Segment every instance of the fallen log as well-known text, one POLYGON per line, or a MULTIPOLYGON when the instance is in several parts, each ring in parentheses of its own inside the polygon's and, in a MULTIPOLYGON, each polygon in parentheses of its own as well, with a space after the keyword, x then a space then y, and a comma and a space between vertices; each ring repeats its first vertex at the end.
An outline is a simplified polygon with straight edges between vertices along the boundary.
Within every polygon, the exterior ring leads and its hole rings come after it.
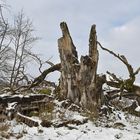
POLYGON ((0 104, 5 104, 5 105, 9 103, 16 102, 21 104, 25 104, 30 103, 34 101, 44 100, 42 99, 47 98, 49 99, 47 100, 51 100, 53 98, 49 96, 44 94, 35 94, 33 95, 24 96, 20 95, 22 96, 18 95, 15 95, 11 96, 13 95, 9 96, 11 95, 8 96, 0 97, 0 104))
POLYGON ((35 120, 34 120, 31 118, 26 116, 19 113, 17 113, 16 116, 17 121, 22 122, 29 126, 30 127, 36 126, 35 127, 39 126, 39 123, 35 120))
POLYGON ((80 125, 84 124, 88 122, 88 120, 86 117, 85 119, 81 121, 79 120, 73 120, 75 119, 71 120, 65 120, 61 122, 57 123, 55 123, 52 125, 56 128, 63 127, 68 127, 68 125, 80 125))
POLYGON ((46 120, 42 120, 41 124, 40 122, 41 126, 45 127, 49 127, 54 126, 55 128, 64 127, 69 127, 69 125, 80 125, 84 124, 88 122, 88 119, 86 118, 82 120, 74 120, 76 119, 68 120, 62 120, 59 122, 53 122, 46 120))
POLYGON ((45 95, 40 94, 36 95, 22 96, 21 95, 13 96, 8 96, 0 97, 0 115, 4 114, 5 115, 6 115, 8 120, 13 120, 11 119, 15 118, 17 112, 21 113, 21 114, 29 116, 31 112, 39 112, 39 110, 44 109, 45 109, 45 105, 52 100, 53 100, 53 98, 48 96, 49 95, 45 95))
POLYGON ((38 106, 34 106, 32 107, 24 107, 23 109, 23 106, 20 110, 21 113, 25 115, 29 116, 30 112, 37 111, 38 113, 40 108, 38 106))

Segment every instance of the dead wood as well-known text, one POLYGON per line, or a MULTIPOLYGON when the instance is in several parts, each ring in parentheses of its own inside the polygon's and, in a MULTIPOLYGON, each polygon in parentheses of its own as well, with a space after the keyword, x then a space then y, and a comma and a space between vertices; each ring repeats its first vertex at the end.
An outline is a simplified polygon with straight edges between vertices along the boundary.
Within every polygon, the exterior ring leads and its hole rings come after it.
MULTIPOLYGON (((37 86, 40 86, 38 85, 45 81, 46 76, 52 72, 56 71, 60 71, 61 67, 61 64, 59 63, 54 65, 50 63, 52 62, 45 62, 48 63, 53 66, 51 66, 51 67, 47 69, 42 72, 41 73, 38 77, 35 78, 33 82, 29 83, 29 85, 21 86, 17 87, 16 89, 12 89, 12 93, 14 93, 14 95, 17 91, 24 92, 33 88, 37 86)), ((48 84, 53 86, 54 87, 55 87, 54 83, 49 81, 46 81, 47 84, 48 82, 48 84)))
POLYGON ((124 80, 120 78, 119 78, 113 73, 107 72, 107 74, 111 77, 110 80, 111 81, 106 81, 107 85, 111 86, 112 87, 119 88, 121 93, 123 93, 124 89, 125 90, 129 92, 132 92, 138 96, 140 96, 140 87, 134 84, 136 77, 137 74, 139 73, 140 69, 139 67, 135 72, 132 66, 130 65, 128 61, 124 55, 121 55, 117 54, 110 50, 102 46, 100 42, 97 41, 97 43, 101 48, 102 49, 108 52, 112 55, 116 57, 118 59, 125 65, 127 69, 129 74, 129 78, 124 80))
POLYGON ((16 117, 17 121, 22 122, 31 127, 35 126, 35 127, 39 126, 39 123, 31 118, 23 115, 19 113, 17 113, 16 117))
POLYGON ((60 71, 61 67, 61 64, 59 63, 60 64, 56 64, 45 70, 41 73, 41 75, 34 79, 34 80, 31 84, 27 89, 30 89, 36 86, 37 86, 42 82, 43 82, 47 75, 52 72, 56 71, 60 71))
POLYGON ((41 94, 34 95, 36 94, 32 95, 26 96, 21 97, 19 96, 10 96, 0 97, 0 104, 6 104, 14 102, 22 104, 32 103, 30 102, 42 100, 46 98, 48 98, 48 100, 52 100, 50 99, 52 98, 47 95, 41 94))
POLYGON ((58 47, 60 56, 61 64, 61 68, 60 87, 60 91, 64 97, 69 99, 73 102, 81 105, 91 110, 96 112, 97 108, 98 104, 99 106, 100 95, 102 91, 102 86, 103 82, 99 82, 99 78, 97 78, 97 74, 98 58, 99 56, 97 48, 97 44, 96 27, 94 24, 91 28, 91 29, 89 37, 89 54, 85 56, 81 56, 80 62, 78 61, 78 57, 75 45, 74 44, 68 28, 66 22, 61 22, 60 27, 62 31, 62 36, 58 41, 58 47))
POLYGON ((123 111, 126 111, 133 115, 140 117, 140 112, 136 111, 137 106, 138 108, 138 103, 136 101, 132 103, 133 104, 127 107, 123 108, 123 111))
POLYGON ((62 122, 58 123, 55 124, 54 122, 53 126, 56 128, 63 127, 69 127, 69 125, 80 125, 84 124, 88 122, 88 120, 86 117, 85 119, 81 121, 79 120, 73 120, 75 119, 71 120, 63 120, 62 122))

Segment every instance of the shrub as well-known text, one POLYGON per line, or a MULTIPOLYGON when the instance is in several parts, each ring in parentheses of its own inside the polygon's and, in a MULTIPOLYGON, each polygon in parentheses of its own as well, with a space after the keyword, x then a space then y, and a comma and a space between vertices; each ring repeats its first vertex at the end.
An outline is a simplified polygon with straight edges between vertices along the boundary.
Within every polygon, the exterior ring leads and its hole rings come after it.
POLYGON ((45 94, 50 95, 52 92, 53 91, 49 88, 45 88, 47 89, 42 89, 38 92, 41 94, 45 94))

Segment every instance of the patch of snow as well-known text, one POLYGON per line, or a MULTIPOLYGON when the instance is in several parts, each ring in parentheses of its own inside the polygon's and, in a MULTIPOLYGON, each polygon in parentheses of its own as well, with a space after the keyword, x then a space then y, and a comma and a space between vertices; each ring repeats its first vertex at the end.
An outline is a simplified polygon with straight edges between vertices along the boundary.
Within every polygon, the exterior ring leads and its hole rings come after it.
POLYGON ((120 96, 121 94, 121 92, 119 92, 116 94, 120 96))
POLYGON ((16 97, 23 98, 23 95, 21 94, 17 94, 19 95, 14 95, 11 97, 16 97))
POLYGON ((8 108, 7 106, 6 110, 10 110, 14 109, 17 104, 17 102, 11 102, 13 103, 8 103, 8 108))
POLYGON ((72 119, 81 121, 81 122, 85 119, 87 118, 82 116, 79 114, 75 114, 77 113, 74 114, 72 119))
POLYGON ((11 93, 9 92, 1 94, 0 95, 1 98, 9 96, 11 93))
POLYGON ((104 91, 103 93, 104 95, 108 95, 108 93, 104 91))
POLYGON ((101 109, 103 109, 108 108, 106 105, 102 105, 101 109))
POLYGON ((63 101, 54 100, 54 103, 59 107, 61 107, 63 102, 63 101))
POLYGON ((140 112, 140 106, 139 106, 135 108, 136 113, 137 112, 140 112))

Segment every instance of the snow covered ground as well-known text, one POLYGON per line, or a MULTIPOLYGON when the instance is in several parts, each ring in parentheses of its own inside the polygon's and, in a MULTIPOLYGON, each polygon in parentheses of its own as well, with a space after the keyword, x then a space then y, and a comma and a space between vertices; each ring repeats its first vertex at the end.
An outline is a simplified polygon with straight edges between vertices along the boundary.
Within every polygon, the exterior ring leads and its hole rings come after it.
MULTIPOLYGON (((125 140, 140 140, 140 118, 135 117, 130 115, 125 116, 124 113, 119 112, 117 113, 119 117, 117 119, 115 118, 116 121, 112 122, 113 121, 102 120, 102 122, 98 121, 96 123, 91 121, 82 125, 77 126, 75 125, 70 125, 72 129, 71 130, 67 127, 63 127, 57 128, 51 127, 47 128, 39 126, 40 127, 28 127, 27 125, 18 123, 14 120, 12 121, 11 126, 9 130, 10 131, 15 134, 23 134, 23 137, 19 138, 22 140, 118 140, 116 139, 125 140)), ((11 136, 10 140, 16 140, 16 138, 12 137, 11 136)), ((79 118, 79 115, 76 117, 79 118)))
MULTIPOLYGON (((107 118, 108 117, 103 117, 95 121, 96 120, 90 120, 86 123, 81 125, 75 125, 69 124, 68 126, 70 127, 63 127, 55 128, 54 126, 50 127, 43 127, 40 125, 37 127, 30 127, 25 124, 17 122, 15 119, 11 121, 7 122, 8 124, 9 122, 9 129, 7 133, 12 134, 9 139, 12 140, 20 139, 21 140, 118 140, 116 139, 123 140, 140 140, 140 117, 136 117, 129 114, 119 111, 115 111, 107 118)), ((55 102, 57 106, 55 106, 55 111, 60 110, 65 113, 65 117, 68 119, 80 120, 85 119, 80 113, 72 111, 72 110, 62 108, 62 102, 58 102, 57 100, 53 101, 55 102)), ((8 103, 8 109, 12 108, 16 105, 14 103, 10 103, 9 105, 8 103)), ((32 118, 40 123, 42 121, 37 117, 32 118)), ((0 140, 5 140, 1 135, 0 136, 0 140)), ((136 109, 139 111, 139 105, 136 109)), ((1 130, 0 135, 4 132, 1 130)), ((60 118, 54 118, 57 119, 53 121, 55 121, 60 118)), ((5 124, 4 121, 3 124, 5 124)))
MULTIPOLYGON (((39 134, 37 130, 37 128, 26 128, 28 132, 29 133, 22 138, 20 139, 24 140, 113 140, 117 139, 126 140, 140 140, 140 135, 139 133, 140 127, 138 128, 135 126, 130 126, 130 128, 126 128, 123 130, 116 129, 110 128, 96 127, 91 123, 93 122, 90 122, 84 125, 79 126, 72 130, 68 130, 68 129, 64 127, 55 129, 56 128, 43 128, 43 133, 39 134)), ((22 125, 21 127, 23 127, 22 125)))

